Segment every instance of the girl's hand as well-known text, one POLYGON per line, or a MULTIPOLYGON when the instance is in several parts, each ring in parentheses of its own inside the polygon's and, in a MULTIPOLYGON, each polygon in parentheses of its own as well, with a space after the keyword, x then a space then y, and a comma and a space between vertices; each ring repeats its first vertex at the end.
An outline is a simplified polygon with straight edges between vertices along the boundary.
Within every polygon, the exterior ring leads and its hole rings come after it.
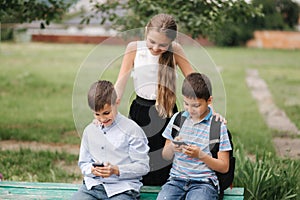
POLYGON ((220 121, 224 123, 225 124, 227 124, 227 120, 218 113, 215 113, 214 111, 213 115, 216 116, 215 120, 218 121, 220 121))
POLYGON ((218 113, 216 113, 214 109, 212 104, 209 105, 209 106, 212 110, 213 115, 216 117, 216 121, 220 121, 224 123, 225 124, 227 124, 227 120, 218 113))
POLYGON ((99 120, 95 119, 93 119, 92 123, 96 125, 96 126, 101 125, 101 122, 99 120))

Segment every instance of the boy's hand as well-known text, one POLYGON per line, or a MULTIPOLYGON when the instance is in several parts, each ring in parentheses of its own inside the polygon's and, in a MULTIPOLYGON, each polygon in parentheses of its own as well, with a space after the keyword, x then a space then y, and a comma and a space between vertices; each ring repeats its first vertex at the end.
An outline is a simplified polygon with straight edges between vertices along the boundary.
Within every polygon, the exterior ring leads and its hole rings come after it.
POLYGON ((183 147, 183 151, 182 152, 190 157, 201 159, 202 159, 208 155, 202 151, 197 145, 188 145, 183 147))
POLYGON ((114 174, 119 175, 119 169, 117 165, 111 165, 110 163, 106 163, 105 162, 104 167, 92 167, 91 172, 92 170, 92 173, 96 176, 100 176, 104 178, 110 177, 110 176, 114 174))
MULTIPOLYGON (((172 145, 172 146, 174 150, 174 151, 178 152, 182 152, 182 150, 183 146, 187 146, 185 145, 179 145, 172 142, 171 141, 172 145)), ((174 138, 174 141, 181 141, 182 138, 178 136, 174 138)))

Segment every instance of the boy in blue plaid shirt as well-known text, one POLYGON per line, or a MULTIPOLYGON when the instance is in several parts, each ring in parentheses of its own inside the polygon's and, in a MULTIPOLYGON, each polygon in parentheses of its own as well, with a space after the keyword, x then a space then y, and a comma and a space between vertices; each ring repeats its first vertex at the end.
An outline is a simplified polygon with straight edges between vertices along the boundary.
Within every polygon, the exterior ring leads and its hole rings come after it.
POLYGON ((173 159, 173 163, 169 179, 163 186, 157 198, 159 200, 172 200, 176 199, 181 200, 211 200, 218 199, 218 195, 219 183, 215 171, 226 173, 229 168, 229 152, 231 149, 230 141, 227 133, 227 129, 224 123, 221 124, 220 137, 220 145, 217 159, 212 157, 209 147, 209 138, 210 126, 212 118, 212 108, 209 106, 212 102, 212 90, 210 80, 204 74, 196 73, 192 73, 186 77, 183 83, 182 90, 185 113, 181 114, 186 117, 177 137, 173 139, 172 134, 172 128, 176 115, 175 113, 162 135, 167 139, 163 151, 163 155, 164 159, 169 160, 173 159), (178 141, 182 141, 186 144, 181 145, 174 144, 173 140, 178 141))

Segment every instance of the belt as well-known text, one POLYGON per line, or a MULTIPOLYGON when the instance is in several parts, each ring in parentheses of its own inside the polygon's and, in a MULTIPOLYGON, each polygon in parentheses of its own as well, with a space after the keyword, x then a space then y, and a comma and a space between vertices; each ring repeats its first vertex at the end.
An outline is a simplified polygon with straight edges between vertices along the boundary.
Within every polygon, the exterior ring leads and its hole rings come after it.
POLYGON ((155 105, 156 100, 151 100, 145 99, 139 96, 136 96, 136 97, 135 101, 139 104, 147 106, 150 106, 155 105))

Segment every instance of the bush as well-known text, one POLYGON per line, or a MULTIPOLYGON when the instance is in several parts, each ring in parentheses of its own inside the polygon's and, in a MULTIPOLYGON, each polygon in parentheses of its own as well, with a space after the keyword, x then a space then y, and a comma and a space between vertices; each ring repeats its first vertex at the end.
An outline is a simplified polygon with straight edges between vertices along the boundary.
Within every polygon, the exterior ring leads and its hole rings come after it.
POLYGON ((262 199, 282 200, 283 199, 296 199, 300 195, 300 191, 299 187, 300 183, 299 176, 300 178, 300 162, 295 160, 287 159, 281 159, 270 153, 265 153, 260 159, 257 154, 254 161, 245 156, 245 153, 238 148, 235 155, 237 160, 235 179, 235 185, 241 186, 245 188, 245 199, 253 200, 262 199))
POLYGON ((0 29, 1 41, 5 41, 12 40, 13 38, 13 28, 2 28, 0 29))
POLYGON ((248 17, 246 21, 239 20, 236 24, 229 21, 221 26, 210 38, 216 45, 221 46, 236 46, 243 45, 250 39, 251 39, 255 30, 294 30, 296 25, 298 24, 299 11, 300 11, 299 5, 291 0, 253 0, 252 3, 254 7, 258 7, 262 6, 262 10, 263 16, 248 17))
POLYGON ((223 28, 218 31, 217 30, 216 36, 213 36, 212 39, 214 43, 218 46, 243 46, 245 43, 247 41, 253 37, 253 30, 246 27, 248 25, 242 24, 238 24, 240 25, 230 23, 226 23, 223 28))

